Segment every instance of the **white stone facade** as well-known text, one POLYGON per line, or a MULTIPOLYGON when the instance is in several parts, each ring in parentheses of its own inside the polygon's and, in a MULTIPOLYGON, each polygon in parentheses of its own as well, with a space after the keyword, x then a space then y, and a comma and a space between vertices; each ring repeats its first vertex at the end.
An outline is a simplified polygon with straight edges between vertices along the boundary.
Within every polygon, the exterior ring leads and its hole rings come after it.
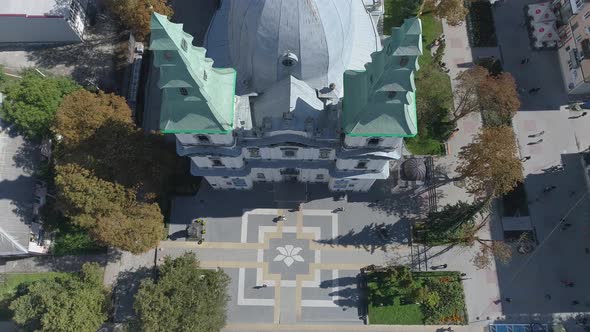
POLYGON ((398 159, 402 139, 389 137, 344 137, 343 144, 336 141, 331 146, 321 142, 315 142, 316 146, 306 146, 302 144, 294 144, 285 137, 284 144, 265 146, 264 138, 246 141, 241 137, 232 135, 176 134, 178 153, 190 155, 192 163, 191 172, 197 176, 204 176, 211 186, 218 189, 231 189, 244 190, 251 189, 256 182, 278 182, 287 181, 313 183, 326 183, 331 191, 368 191, 376 179, 386 179, 389 175, 389 160, 398 159), (184 149, 202 149, 202 153, 195 154, 184 149))

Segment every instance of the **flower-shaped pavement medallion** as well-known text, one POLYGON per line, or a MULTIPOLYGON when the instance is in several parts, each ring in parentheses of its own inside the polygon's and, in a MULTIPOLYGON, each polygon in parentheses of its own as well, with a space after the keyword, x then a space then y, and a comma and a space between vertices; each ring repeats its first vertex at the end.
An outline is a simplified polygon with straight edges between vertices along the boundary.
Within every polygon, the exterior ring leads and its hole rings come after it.
POLYGON ((289 268, 295 261, 300 262, 304 262, 303 256, 299 255, 302 249, 301 247, 295 247, 289 244, 283 247, 279 247, 275 248, 280 252, 274 259, 274 261, 283 261, 289 268))

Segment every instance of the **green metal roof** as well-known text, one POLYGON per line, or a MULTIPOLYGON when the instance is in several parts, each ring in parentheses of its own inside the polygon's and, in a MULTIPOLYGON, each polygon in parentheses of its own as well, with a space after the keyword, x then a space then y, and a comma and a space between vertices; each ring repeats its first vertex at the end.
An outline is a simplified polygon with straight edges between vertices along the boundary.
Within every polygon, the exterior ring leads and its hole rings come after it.
POLYGON ((419 69, 418 58, 422 53, 421 29, 421 20, 415 17, 405 20, 401 27, 393 28, 390 36, 383 41, 383 50, 371 54, 372 62, 365 64, 365 71, 345 71, 344 78, 343 118, 342 126, 345 133, 352 136, 381 136, 412 137, 417 134, 417 121, 415 95, 414 72, 419 69))
POLYGON ((151 17, 151 39, 150 48, 153 52, 153 65, 159 69, 159 77, 158 86, 162 91, 162 100, 160 118, 160 130, 165 133, 226 133, 233 129, 236 74, 235 70, 228 68, 212 68, 213 60, 205 56, 207 50, 192 45, 193 37, 183 31, 183 25, 170 22, 165 16, 155 13, 151 17))

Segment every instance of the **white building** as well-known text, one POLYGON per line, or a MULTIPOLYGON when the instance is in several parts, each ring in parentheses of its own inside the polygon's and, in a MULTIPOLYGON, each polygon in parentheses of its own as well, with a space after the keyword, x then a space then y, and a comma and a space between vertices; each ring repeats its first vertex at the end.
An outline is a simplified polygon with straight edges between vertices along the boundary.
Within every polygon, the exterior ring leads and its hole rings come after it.
POLYGON ((405 21, 404 26, 391 30, 392 36, 381 41, 374 20, 361 0, 311 0, 307 1, 267 0, 223 0, 209 27, 203 48, 192 46, 192 37, 181 30, 183 25, 170 23, 164 16, 155 14, 152 19, 152 66, 148 79, 144 127, 175 135, 178 154, 192 159, 192 175, 203 176, 216 189, 250 189, 255 182, 287 182, 326 183, 334 191, 367 191, 377 179, 386 179, 389 175, 389 161, 399 159, 404 137, 414 137, 417 132, 414 73, 418 68, 418 56, 422 53, 420 21, 416 18, 405 21))
POLYGON ((65 43, 80 42, 83 37, 86 20, 86 9, 90 0, 0 0, 0 44, 9 43, 65 43))

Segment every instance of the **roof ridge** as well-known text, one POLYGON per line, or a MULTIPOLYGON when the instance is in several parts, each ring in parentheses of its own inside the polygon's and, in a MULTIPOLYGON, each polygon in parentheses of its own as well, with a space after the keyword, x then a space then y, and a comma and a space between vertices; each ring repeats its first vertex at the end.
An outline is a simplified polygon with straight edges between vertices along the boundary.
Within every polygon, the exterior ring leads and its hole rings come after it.
MULTIPOLYGON (((175 51, 182 61, 178 62, 171 60, 166 63, 157 63, 158 59, 154 59, 155 66, 160 68, 160 80, 174 69, 170 68, 181 66, 180 70, 186 70, 191 82, 187 82, 190 87, 195 88, 203 98, 208 110, 219 128, 221 133, 233 128, 233 100, 235 96, 235 86, 236 72, 231 68, 213 68, 214 61, 206 56, 206 49, 192 44, 194 38, 183 30, 183 24, 170 22, 166 16, 153 12, 152 17, 152 35, 150 49, 157 51, 175 51), (206 81, 219 83, 213 87, 206 81), (231 103, 227 100, 231 95, 231 103), (161 31, 158 35, 155 31, 161 31), (203 71, 202 75, 197 71, 203 71), (226 89, 222 89, 225 84, 226 89), (229 89, 231 83, 231 91, 229 89)), ((176 123, 169 119, 161 120, 161 123, 176 123)), ((174 82, 171 87, 180 82, 172 79, 166 83, 174 82)), ((161 131, 166 132, 172 132, 175 130, 167 130, 167 125, 161 131)), ((168 85, 159 83, 160 89, 168 85)), ((196 128, 187 131, 203 131, 196 128)))

